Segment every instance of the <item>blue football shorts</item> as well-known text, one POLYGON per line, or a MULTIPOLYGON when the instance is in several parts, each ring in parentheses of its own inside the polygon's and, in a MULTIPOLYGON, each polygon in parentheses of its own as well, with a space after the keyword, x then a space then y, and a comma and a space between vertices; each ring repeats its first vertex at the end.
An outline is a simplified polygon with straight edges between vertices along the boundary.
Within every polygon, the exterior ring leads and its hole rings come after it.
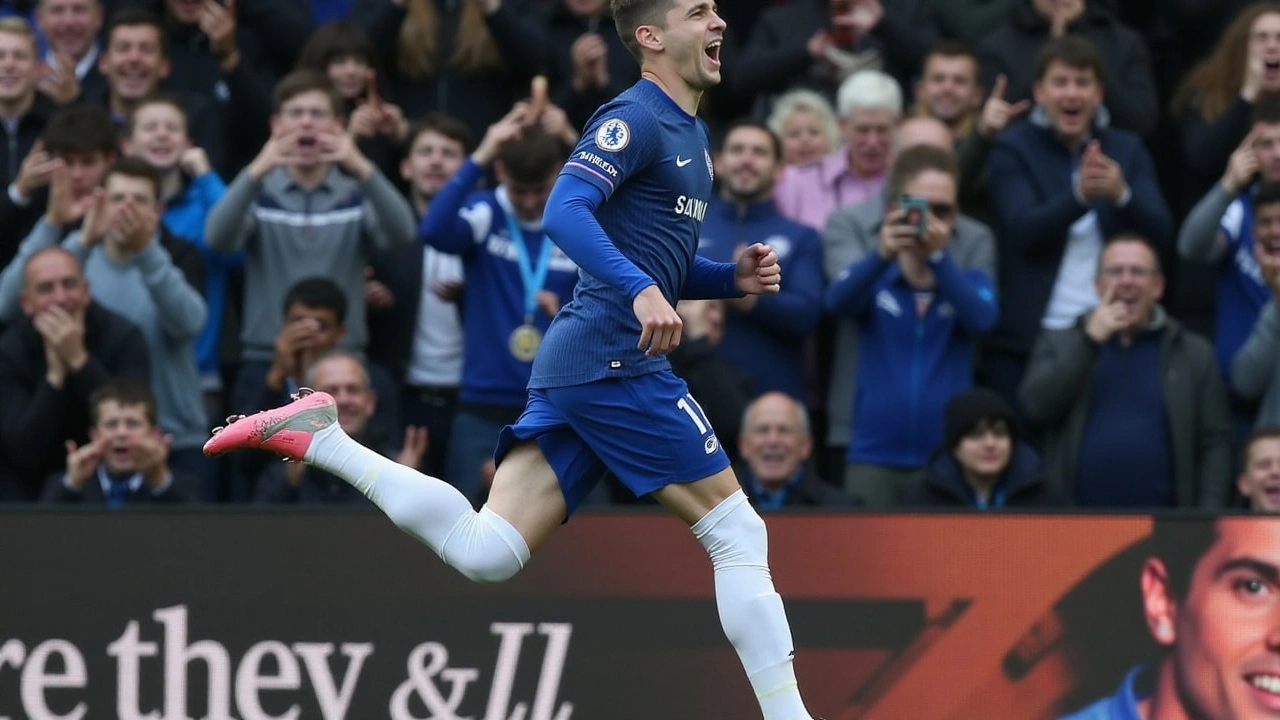
POLYGON ((639 498, 668 485, 698 481, 724 470, 730 463, 702 409, 689 392, 686 383, 668 369, 636 377, 607 379, 580 385, 530 390, 525 410, 515 423, 502 429, 494 456, 498 464, 518 441, 536 441, 558 478, 570 515, 609 470, 639 498))

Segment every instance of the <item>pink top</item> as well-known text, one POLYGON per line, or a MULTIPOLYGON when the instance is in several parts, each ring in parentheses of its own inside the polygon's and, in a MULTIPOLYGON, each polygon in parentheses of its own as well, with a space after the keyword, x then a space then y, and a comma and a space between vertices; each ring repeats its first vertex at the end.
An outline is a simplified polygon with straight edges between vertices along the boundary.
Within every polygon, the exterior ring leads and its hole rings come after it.
POLYGON ((787 166, 774 190, 774 196, 781 213, 792 219, 823 232, 829 215, 836 209, 860 203, 873 197, 883 189, 887 179, 887 173, 864 178, 858 176, 849 168, 847 148, 843 146, 835 152, 814 163, 787 166))

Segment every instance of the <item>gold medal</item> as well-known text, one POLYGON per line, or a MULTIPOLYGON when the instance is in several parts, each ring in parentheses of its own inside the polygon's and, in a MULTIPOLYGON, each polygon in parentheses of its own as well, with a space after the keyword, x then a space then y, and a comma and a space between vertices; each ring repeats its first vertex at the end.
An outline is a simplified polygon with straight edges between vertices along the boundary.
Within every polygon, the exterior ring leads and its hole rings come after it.
POLYGON ((516 359, 522 362, 532 362, 542 342, 542 333, 534 326, 527 323, 516 328, 509 337, 509 350, 516 359))

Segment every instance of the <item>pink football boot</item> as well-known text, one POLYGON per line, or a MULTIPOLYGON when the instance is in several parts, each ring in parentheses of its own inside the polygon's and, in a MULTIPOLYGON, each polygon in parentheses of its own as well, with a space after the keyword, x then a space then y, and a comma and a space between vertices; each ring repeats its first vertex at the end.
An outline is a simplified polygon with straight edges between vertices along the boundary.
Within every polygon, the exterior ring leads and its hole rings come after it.
POLYGON ((336 405, 331 395, 301 387, 288 405, 247 416, 229 416, 227 426, 214 429, 212 437, 205 443, 203 450, 206 455, 215 456, 232 450, 248 448, 260 449, 276 453, 288 460, 301 461, 312 440, 313 433, 337 422, 336 405))

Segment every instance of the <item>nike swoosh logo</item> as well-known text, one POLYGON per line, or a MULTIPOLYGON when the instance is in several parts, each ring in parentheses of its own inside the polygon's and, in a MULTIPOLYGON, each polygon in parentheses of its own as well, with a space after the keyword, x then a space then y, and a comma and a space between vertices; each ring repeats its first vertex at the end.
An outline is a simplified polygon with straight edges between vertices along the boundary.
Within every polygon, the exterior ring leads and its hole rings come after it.
POLYGON ((682 160, 678 155, 675 161, 677 167, 683 168, 693 161, 689 159, 682 160))

